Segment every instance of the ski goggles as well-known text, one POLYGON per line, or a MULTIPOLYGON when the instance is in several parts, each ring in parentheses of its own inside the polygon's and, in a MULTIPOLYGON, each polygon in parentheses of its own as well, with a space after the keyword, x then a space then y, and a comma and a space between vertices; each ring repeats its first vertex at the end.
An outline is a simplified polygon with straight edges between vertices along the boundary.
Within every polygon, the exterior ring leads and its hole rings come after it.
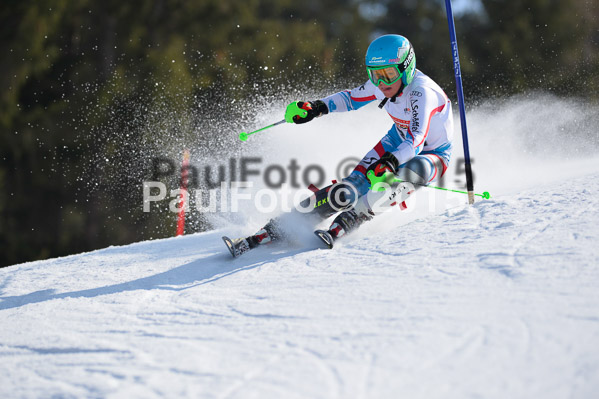
POLYGON ((380 85, 381 80, 385 85, 391 85, 401 79, 403 74, 400 70, 398 65, 386 65, 388 66, 371 67, 367 67, 367 70, 370 81, 376 86, 380 85))

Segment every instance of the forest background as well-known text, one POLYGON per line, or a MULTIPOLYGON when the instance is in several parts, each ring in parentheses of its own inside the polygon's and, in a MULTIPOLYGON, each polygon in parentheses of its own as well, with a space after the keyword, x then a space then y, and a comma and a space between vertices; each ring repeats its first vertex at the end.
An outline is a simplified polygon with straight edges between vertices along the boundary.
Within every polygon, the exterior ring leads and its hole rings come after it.
MULTIPOLYGON (((261 1, 204 0, 106 1, 78 0, 6 0, 0 8, 0 248, 0 266, 69 254, 142 240, 173 236, 176 218, 169 212, 143 213, 140 201, 142 182, 148 178, 150 157, 164 147, 181 149, 187 143, 199 143, 212 154, 228 154, 239 144, 235 133, 255 125, 255 114, 274 99, 285 101, 302 100, 356 86, 365 81, 364 54, 371 40, 384 33, 405 34, 415 46, 418 66, 441 85, 455 102, 455 86, 444 0, 376 1, 345 0, 261 1)), ((482 100, 543 91, 565 97, 597 102, 599 85, 599 2, 592 0, 509 0, 461 1, 456 20, 465 96, 470 108, 482 100)), ((210 229, 210 223, 200 216, 189 229, 195 231, 210 229)))

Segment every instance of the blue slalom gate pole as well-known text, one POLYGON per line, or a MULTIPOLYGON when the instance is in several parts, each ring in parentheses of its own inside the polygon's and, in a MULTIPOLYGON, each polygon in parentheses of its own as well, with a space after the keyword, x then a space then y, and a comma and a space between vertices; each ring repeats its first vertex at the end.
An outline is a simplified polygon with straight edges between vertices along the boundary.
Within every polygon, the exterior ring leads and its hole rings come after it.
POLYGON ((466 117, 463 92, 461 72, 457 42, 451 0, 445 0, 447 17, 451 42, 456 85, 461 124, 463 143, 465 162, 465 167, 467 188, 469 204, 474 204, 474 191, 473 180, 468 141, 466 117))

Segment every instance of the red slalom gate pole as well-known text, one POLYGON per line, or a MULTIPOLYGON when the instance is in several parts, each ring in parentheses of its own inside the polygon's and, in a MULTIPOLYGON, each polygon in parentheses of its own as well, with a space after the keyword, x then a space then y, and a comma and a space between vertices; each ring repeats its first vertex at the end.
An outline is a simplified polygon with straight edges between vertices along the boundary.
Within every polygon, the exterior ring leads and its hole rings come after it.
POLYGON ((190 155, 189 150, 185 149, 183 153, 183 158, 181 172, 181 197, 180 204, 177 221, 177 225, 176 236, 180 236, 184 235, 185 221, 185 206, 187 199, 188 194, 187 190, 188 182, 188 177, 189 161, 190 155))

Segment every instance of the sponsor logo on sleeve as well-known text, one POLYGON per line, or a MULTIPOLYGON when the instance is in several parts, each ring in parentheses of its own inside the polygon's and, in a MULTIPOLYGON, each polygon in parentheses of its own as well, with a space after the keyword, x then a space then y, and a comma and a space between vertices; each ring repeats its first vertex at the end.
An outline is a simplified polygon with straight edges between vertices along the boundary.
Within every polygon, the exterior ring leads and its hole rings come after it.
POLYGON ((336 111, 337 107, 334 101, 331 99, 330 101, 329 99, 328 108, 330 112, 336 111))

